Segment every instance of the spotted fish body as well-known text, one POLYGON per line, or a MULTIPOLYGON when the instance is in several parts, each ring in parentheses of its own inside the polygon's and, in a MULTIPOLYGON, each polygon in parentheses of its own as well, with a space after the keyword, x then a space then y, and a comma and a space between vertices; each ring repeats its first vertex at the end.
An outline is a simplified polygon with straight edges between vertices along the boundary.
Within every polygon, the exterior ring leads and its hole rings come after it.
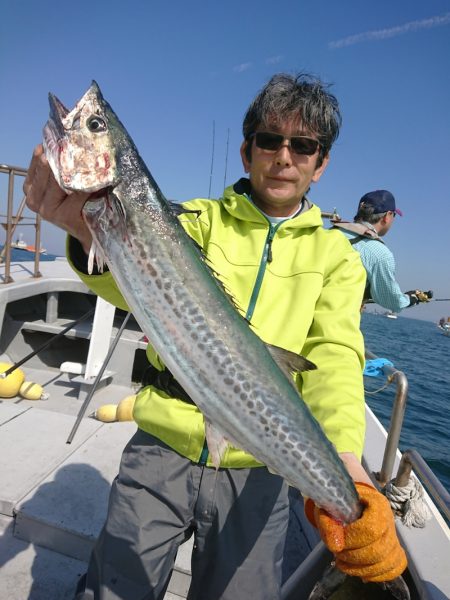
POLYGON ((49 162, 60 185, 67 190, 96 191, 96 198, 88 201, 83 210, 83 216, 92 234, 98 255, 105 261, 134 316, 165 364, 202 412, 206 420, 227 440, 250 453, 340 521, 351 522, 360 516, 361 509, 354 485, 338 455, 294 387, 291 377, 287 377, 263 342, 257 337, 226 295, 206 264, 199 250, 183 229, 139 155, 127 132, 101 94, 94 81, 89 90, 70 113, 55 97, 50 96, 51 114, 44 131, 44 144, 49 162))

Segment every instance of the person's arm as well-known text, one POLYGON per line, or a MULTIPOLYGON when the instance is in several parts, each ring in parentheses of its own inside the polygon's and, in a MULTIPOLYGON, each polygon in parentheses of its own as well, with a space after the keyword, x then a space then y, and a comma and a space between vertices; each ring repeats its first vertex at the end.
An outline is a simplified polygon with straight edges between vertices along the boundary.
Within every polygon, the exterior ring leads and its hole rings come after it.
POLYGON ((355 484, 363 509, 361 517, 353 523, 343 526, 309 500, 305 504, 306 513, 310 521, 317 526, 322 539, 335 558, 337 567, 347 574, 361 577, 366 581, 386 581, 396 578, 407 566, 406 556, 398 541, 393 515, 388 500, 375 489, 360 462, 363 446, 365 426, 365 406, 362 381, 363 343, 359 328, 360 318, 359 310, 365 278, 362 274, 364 270, 356 252, 339 252, 337 247, 333 253, 336 260, 325 278, 322 293, 317 303, 313 322, 303 352, 308 358, 317 364, 318 370, 303 374, 302 394, 330 440, 336 447, 355 484))
POLYGON ((379 242, 373 241, 369 241, 372 257, 369 266, 367 267, 368 279, 370 286, 371 297, 377 304, 394 312, 399 312, 403 309, 411 306, 411 299, 409 295, 402 292, 395 278, 395 260, 391 251, 379 242))
POLYGON ((371 480, 369 476, 356 456, 356 455, 350 452, 344 452, 339 455, 345 466, 350 475, 355 482, 363 482, 369 485, 373 485, 371 480))
POLYGON ((334 445, 339 453, 353 453, 359 460, 362 454, 365 431, 365 408, 362 371, 364 364, 364 343, 360 328, 360 311, 366 276, 358 253, 351 248, 343 236, 336 232, 333 236, 334 243, 324 244, 323 251, 328 253, 326 270, 321 293, 315 304, 313 319, 301 353, 318 366, 317 370, 303 373, 299 376, 298 381, 302 396, 329 439, 334 445))

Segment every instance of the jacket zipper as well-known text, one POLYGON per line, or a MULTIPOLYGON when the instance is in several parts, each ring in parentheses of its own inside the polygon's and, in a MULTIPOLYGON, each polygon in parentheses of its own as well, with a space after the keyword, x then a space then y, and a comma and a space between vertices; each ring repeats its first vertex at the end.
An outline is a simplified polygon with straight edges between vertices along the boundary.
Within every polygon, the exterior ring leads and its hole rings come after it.
MULTIPOLYGON (((272 243, 277 230, 282 223, 281 222, 274 225, 268 221, 269 225, 269 230, 266 238, 262 258, 259 267, 257 276, 246 315, 246 319, 250 321, 254 311, 267 264, 272 262, 273 258, 272 253, 272 243)), ((198 464, 205 467, 209 454, 206 437, 204 443, 198 464)))
POLYGON ((209 454, 209 452, 206 439, 205 437, 204 443, 200 457, 198 461, 199 466, 204 466, 206 465, 209 454))
POLYGON ((262 258, 259 267, 257 276, 250 300, 245 318, 250 321, 253 315, 261 287, 265 271, 267 264, 272 262, 273 258, 272 251, 272 244, 275 234, 282 222, 281 222, 274 225, 269 222, 269 228, 264 247, 262 258))

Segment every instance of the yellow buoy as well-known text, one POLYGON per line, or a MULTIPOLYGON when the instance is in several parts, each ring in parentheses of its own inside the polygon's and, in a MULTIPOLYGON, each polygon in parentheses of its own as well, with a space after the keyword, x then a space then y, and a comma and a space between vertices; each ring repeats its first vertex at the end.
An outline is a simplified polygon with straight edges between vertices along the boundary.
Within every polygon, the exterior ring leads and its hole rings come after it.
POLYGON ((19 390, 19 394, 24 398, 30 400, 44 400, 48 399, 49 395, 43 391, 43 387, 39 384, 29 381, 25 381, 21 386, 19 390))
MULTIPOLYGON (((21 369, 17 368, 5 378, 0 378, 0 397, 7 398, 13 397, 17 395, 22 384, 25 378, 24 372, 21 369)), ((4 372, 14 365, 10 363, 5 363, 1 362, 0 365, 0 374, 4 372)))
POLYGON ((116 416, 118 421, 133 421, 133 409, 136 397, 136 395, 132 395, 125 398, 118 404, 116 416))
POLYGON ((116 417, 117 405, 113 404, 107 404, 99 407, 95 412, 95 418, 103 422, 113 422, 117 420, 116 417))

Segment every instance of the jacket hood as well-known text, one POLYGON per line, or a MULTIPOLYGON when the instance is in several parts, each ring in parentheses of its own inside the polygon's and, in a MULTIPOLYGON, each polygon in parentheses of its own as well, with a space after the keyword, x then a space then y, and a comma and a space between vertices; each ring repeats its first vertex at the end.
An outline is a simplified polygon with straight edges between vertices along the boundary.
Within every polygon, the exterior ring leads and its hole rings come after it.
MULTIPOLYGON (((249 196, 251 192, 251 187, 249 179, 245 178, 241 178, 238 182, 226 188, 222 199, 223 205, 227 212, 237 219, 254 222, 267 224, 267 219, 263 213, 250 201, 249 196)), ((282 227, 297 228, 318 227, 323 226, 321 211, 319 207, 311 203, 311 208, 297 216, 286 221, 282 227)))

